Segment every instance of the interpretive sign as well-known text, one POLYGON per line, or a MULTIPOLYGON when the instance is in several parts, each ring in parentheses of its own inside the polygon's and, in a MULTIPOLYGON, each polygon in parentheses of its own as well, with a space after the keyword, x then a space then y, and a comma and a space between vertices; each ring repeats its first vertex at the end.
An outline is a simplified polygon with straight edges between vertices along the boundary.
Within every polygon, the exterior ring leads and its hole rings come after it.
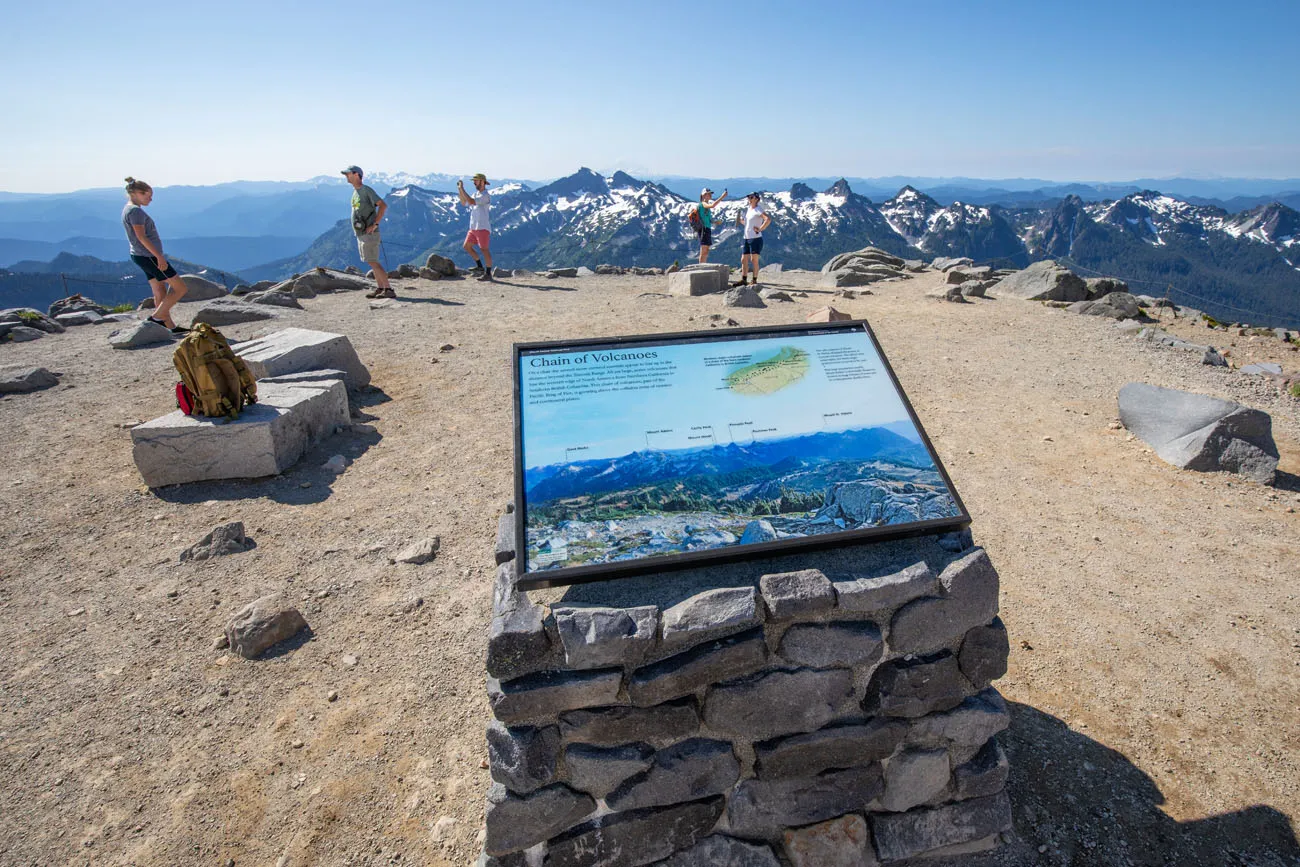
POLYGON ((956 529, 970 518, 865 321, 514 345, 518 581, 523 590, 696 565, 709 560, 774 554, 802 546, 822 546, 956 529))

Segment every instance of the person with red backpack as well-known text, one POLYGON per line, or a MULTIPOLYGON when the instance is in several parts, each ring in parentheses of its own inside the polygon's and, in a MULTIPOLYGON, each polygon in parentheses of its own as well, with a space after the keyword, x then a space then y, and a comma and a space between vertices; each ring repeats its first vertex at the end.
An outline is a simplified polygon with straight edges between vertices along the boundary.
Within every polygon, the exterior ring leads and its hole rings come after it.
MULTIPOLYGON (((699 228, 698 232, 701 244, 698 263, 707 263, 712 240, 711 232, 712 226, 712 209, 727 197, 728 192, 725 188, 720 198, 712 199, 713 191, 706 187, 701 190, 699 205, 693 210, 698 220, 699 228)), ((696 219, 692 219, 692 225, 696 224, 696 219)))

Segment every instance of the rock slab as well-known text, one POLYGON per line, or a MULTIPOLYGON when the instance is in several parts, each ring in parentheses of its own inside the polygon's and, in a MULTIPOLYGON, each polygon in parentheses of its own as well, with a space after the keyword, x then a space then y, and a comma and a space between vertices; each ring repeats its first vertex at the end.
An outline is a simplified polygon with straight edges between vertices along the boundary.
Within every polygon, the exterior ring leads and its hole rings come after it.
POLYGON ((295 635, 309 626, 299 611, 273 594, 260 598, 247 605, 233 616, 225 628, 225 635, 231 650, 244 658, 254 659, 276 644, 295 635))
POLYGON ((331 369, 342 371, 348 388, 352 390, 362 388, 370 383, 370 373, 361 361, 348 338, 344 335, 299 328, 287 328, 266 336, 232 345, 232 351, 243 359, 255 379, 261 379, 306 371, 331 369))

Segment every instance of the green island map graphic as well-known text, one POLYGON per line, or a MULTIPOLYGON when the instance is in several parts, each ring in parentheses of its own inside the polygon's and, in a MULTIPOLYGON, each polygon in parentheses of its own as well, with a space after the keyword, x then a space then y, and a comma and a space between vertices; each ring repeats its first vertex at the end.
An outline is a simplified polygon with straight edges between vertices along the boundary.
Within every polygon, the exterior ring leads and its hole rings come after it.
POLYGON ((755 362, 738 369, 727 376, 726 381, 727 388, 736 394, 752 396, 768 395, 797 382, 805 376, 809 369, 809 354, 800 348, 785 346, 770 358, 755 362))

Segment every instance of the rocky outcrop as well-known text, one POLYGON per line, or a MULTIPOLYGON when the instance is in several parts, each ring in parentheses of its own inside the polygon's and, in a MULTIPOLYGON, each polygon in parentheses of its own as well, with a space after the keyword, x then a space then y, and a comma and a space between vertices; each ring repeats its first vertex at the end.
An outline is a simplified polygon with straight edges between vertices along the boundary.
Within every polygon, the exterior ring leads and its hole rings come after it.
POLYGON ((993 295, 1031 300, 1074 302, 1088 299, 1089 291, 1085 281, 1066 268, 1051 260, 1045 260, 1034 264, 999 281, 993 295))
POLYGON ((258 305, 231 298, 222 298, 210 302, 198 310, 193 317, 193 323, 206 323, 218 327, 246 322, 277 318, 277 314, 267 305, 258 305))
POLYGON ((43 367, 28 367, 11 366, 0 368, 0 394, 14 394, 27 393, 52 387, 58 384, 58 375, 51 372, 43 367))
POLYGON ((210 300, 221 298, 229 294, 229 290, 224 286, 197 274, 179 275, 187 290, 183 300, 187 302, 210 300))
POLYGON ((117 330, 110 333, 108 339, 109 345, 116 349, 133 349, 139 347, 173 343, 177 337, 167 328, 146 318, 126 328, 117 330))
POLYGON ((1067 309, 1072 312, 1094 316, 1099 316, 1119 320, 1140 318, 1144 315, 1137 298, 1127 292, 1113 291, 1101 296, 1096 300, 1086 300, 1073 303, 1067 309))

